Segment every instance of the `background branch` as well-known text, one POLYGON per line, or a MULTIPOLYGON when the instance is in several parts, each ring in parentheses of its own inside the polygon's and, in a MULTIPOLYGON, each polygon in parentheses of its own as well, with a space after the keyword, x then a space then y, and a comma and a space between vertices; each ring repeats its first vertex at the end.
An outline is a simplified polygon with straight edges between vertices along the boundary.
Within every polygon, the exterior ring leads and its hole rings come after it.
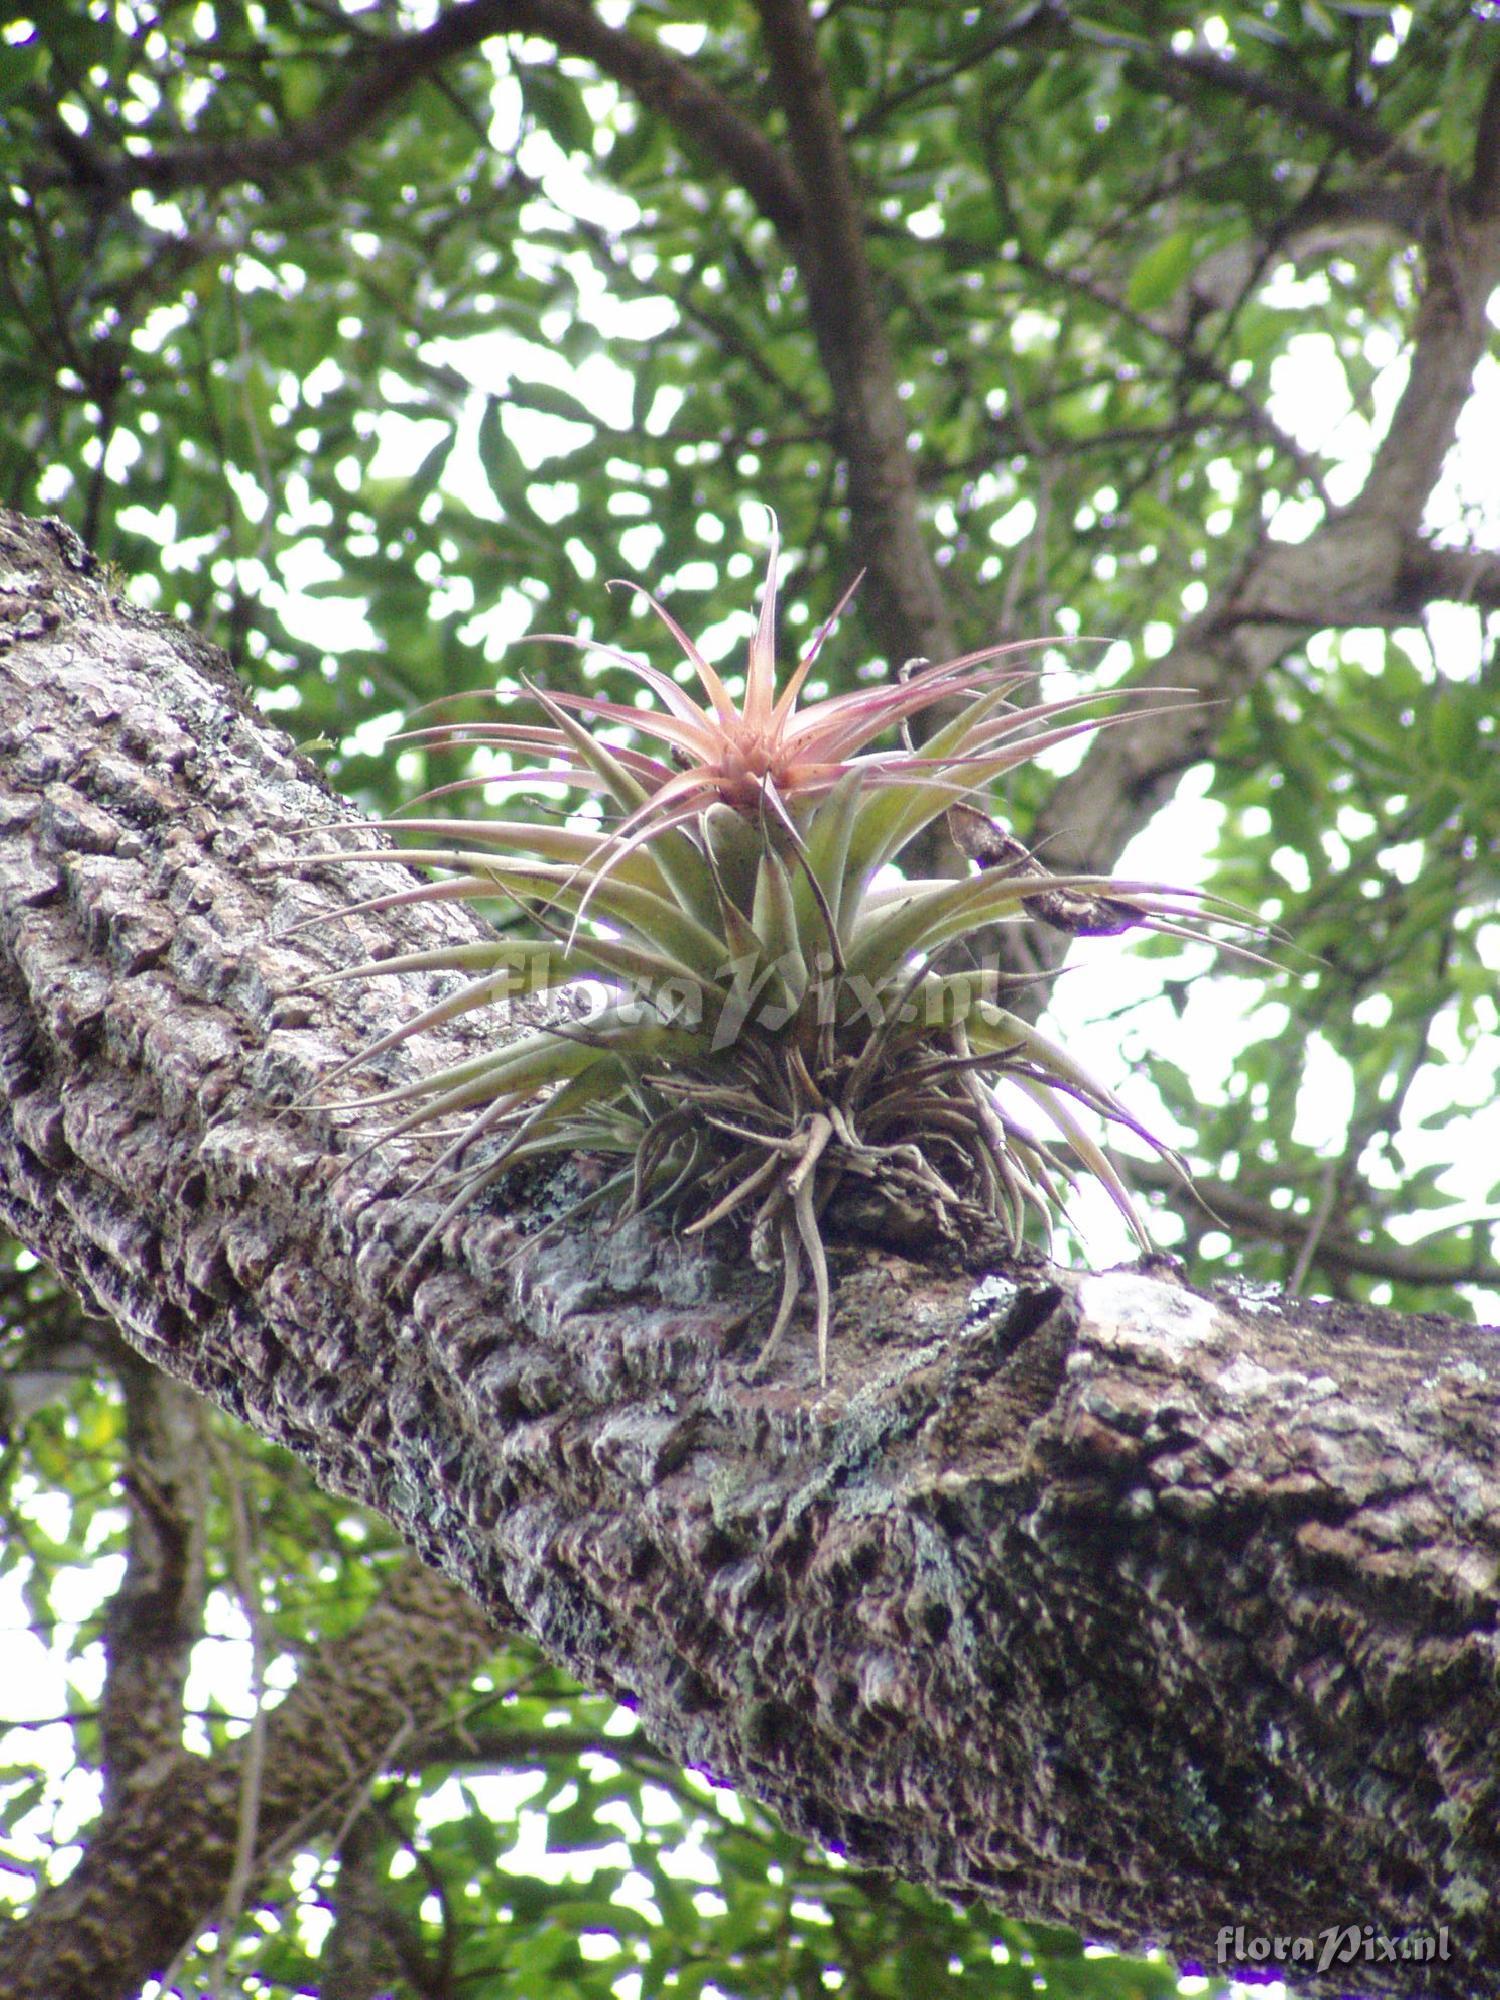
POLYGON ((1207 752, 1226 709, 1288 649, 1288 622, 1352 623, 1402 603, 1402 567, 1455 434, 1457 421, 1489 337, 1483 304, 1500 281, 1500 227, 1489 218, 1429 239, 1427 288, 1417 316, 1408 380, 1359 496, 1297 544, 1262 541, 1200 615, 1180 631, 1176 644, 1134 681, 1139 690, 1179 687, 1216 706, 1157 711, 1150 726, 1099 736, 1076 771, 1059 785, 1032 830, 1054 868, 1108 868, 1171 792, 1182 772, 1207 752))
POLYGON ((51 129, 68 178, 107 197, 143 187, 157 194, 278 181, 306 166, 333 158, 381 120, 393 104, 450 61, 498 35, 533 34, 555 42, 561 53, 585 57, 671 125, 686 142, 730 175, 779 228, 795 234, 802 217, 802 192, 776 150, 733 104, 686 63, 638 35, 609 28, 584 0, 456 0, 421 31, 382 38, 377 54, 363 53, 361 73, 308 116, 262 138, 189 142, 149 153, 102 153, 63 125, 51 129))
MULTIPOLYGON (((0 1929, 0 1986, 12 1994, 47 1994, 57 2000, 127 2000, 217 1913, 234 1873, 244 1739, 210 1760, 164 1745, 130 1790, 107 1806, 76 1869, 63 1883, 44 1891, 22 1920, 0 1929)), ((496 1645, 485 1615, 450 1585, 413 1562, 398 1568, 358 1627, 314 1648, 303 1661, 295 1688, 267 1719, 257 1827, 260 1855, 293 1830, 305 1841, 330 1830, 341 1800, 386 1758, 392 1739, 412 1718, 435 1719, 496 1645)))
POLYGON ((847 464, 855 550, 869 572, 867 588, 876 637, 894 668, 910 657, 947 658, 957 651, 956 637, 919 517, 916 473, 875 275, 870 262, 862 200, 806 0, 757 0, 773 85, 785 119, 786 139, 802 188, 818 192, 806 205, 804 227, 790 244, 804 282, 814 338, 834 398, 836 438, 847 464))

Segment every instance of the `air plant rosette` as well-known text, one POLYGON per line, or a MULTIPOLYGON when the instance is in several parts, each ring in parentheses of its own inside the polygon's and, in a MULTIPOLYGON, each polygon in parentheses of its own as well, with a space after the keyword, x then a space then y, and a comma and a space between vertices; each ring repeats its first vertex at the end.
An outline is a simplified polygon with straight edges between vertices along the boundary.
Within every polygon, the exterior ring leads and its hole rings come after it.
MULTIPOLYGON (((847 593, 779 691, 774 656, 778 547, 775 531, 740 703, 669 611, 644 592, 692 667, 700 692, 610 645, 545 634, 616 662, 651 690, 655 709, 524 685, 542 721, 438 724, 399 740, 483 746, 511 763, 464 783, 583 794, 568 821, 399 819, 390 827, 435 842, 403 853, 437 879, 354 907, 369 912, 431 898, 520 905, 535 931, 355 964, 328 980, 426 971, 465 975, 456 991, 350 1059, 339 1076, 460 1015, 586 982, 597 1001, 436 1073, 361 1100, 393 1121, 374 1143, 402 1139, 439 1148, 421 1178, 451 1197, 424 1244, 510 1168, 549 1154, 582 1151, 613 1157, 617 1169, 571 1213, 612 1200, 622 1215, 653 1211, 691 1236, 722 1226, 747 1228, 754 1263, 782 1277, 762 1361, 811 1292, 820 1380, 826 1381, 831 1289, 824 1233, 844 1205, 888 1216, 904 1236, 947 1237, 996 1221, 1018 1247, 1030 1213, 1044 1232, 1078 1171, 1098 1179, 1147 1249, 1145 1224, 1090 1125, 1113 1123, 1167 1153, 1105 1085, 1004 1001, 1011 982, 966 949, 996 926, 1040 921, 1062 899, 1111 913, 1097 928, 1144 927, 1197 937, 1203 902, 1189 891, 1000 865, 953 879, 901 874, 901 859, 933 821, 980 806, 996 779, 1053 746, 1111 723, 1093 694, 1025 701, 1031 647, 992 646, 875 686, 798 706, 815 657, 852 593, 847 593), (917 745, 909 725, 941 704, 949 716, 917 745)), ((387 848, 319 855, 344 864, 389 857, 387 848)))

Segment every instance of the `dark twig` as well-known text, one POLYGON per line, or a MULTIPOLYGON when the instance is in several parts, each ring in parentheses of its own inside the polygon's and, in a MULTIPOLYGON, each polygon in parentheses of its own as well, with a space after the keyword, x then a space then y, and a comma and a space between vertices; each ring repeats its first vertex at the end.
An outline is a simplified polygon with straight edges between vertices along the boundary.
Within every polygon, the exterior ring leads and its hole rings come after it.
POLYGON ((1356 107, 1334 101, 1313 90, 1299 88, 1254 69, 1227 55, 1193 51, 1180 52, 1144 43, 1135 37, 1091 34, 1088 39, 1131 51, 1145 67, 1154 68, 1163 89, 1176 99, 1186 96, 1185 85, 1204 85, 1227 92, 1256 107, 1272 110, 1290 121, 1334 138, 1347 151, 1399 173, 1425 175, 1430 166, 1384 129, 1376 119, 1356 107))
MULTIPOLYGON (((1500 1263, 1476 1249, 1462 1263, 1446 1266, 1432 1259, 1430 1247, 1452 1231, 1428 1240, 1428 1244, 1409 1247, 1366 1241, 1347 1230, 1325 1227, 1318 1236, 1317 1261, 1350 1272, 1398 1283, 1439 1288, 1467 1285, 1500 1286, 1500 1263)), ((1130 1178, 1135 1184, 1159 1190, 1195 1224, 1201 1224, 1203 1208, 1240 1233, 1287 1245, 1301 1244, 1308 1234, 1308 1213, 1274 1207, 1230 1183, 1194 1174, 1191 1193, 1163 1163, 1131 1159, 1130 1178)))
POLYGON ((385 39, 352 81, 307 118, 266 137, 224 142, 194 142, 143 156, 101 152, 73 136, 63 149, 61 177, 104 194, 146 187, 158 193, 247 182, 264 185, 340 152, 420 82, 446 63, 496 36, 528 33, 551 39, 562 52, 588 58, 728 173, 781 229, 794 231, 801 225, 802 191, 773 145, 726 97, 685 62, 642 37, 609 28, 583 0, 461 0, 416 34, 385 39))

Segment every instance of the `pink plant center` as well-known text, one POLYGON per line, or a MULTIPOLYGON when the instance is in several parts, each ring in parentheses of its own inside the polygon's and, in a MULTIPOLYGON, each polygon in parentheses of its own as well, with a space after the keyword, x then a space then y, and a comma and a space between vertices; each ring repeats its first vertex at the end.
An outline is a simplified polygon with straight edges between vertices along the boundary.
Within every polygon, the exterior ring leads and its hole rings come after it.
POLYGON ((742 807, 756 805, 762 782, 768 777, 779 786, 784 784, 793 766, 776 755, 780 746, 773 740, 746 731, 743 735, 738 733, 727 743, 718 763, 716 775, 725 795, 725 802, 742 807))

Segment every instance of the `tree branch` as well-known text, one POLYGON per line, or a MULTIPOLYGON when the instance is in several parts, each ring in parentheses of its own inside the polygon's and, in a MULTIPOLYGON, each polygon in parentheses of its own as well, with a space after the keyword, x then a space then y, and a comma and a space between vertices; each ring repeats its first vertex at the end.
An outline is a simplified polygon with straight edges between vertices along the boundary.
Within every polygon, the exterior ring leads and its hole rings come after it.
POLYGON ((832 389, 838 442, 848 465, 850 506, 857 552, 869 571, 869 592, 877 637, 894 665, 917 655, 941 660, 957 651, 953 624, 921 527, 915 464, 907 441, 908 425, 897 389, 896 370, 869 256, 861 203, 829 79, 818 52, 814 25, 804 0, 757 0, 772 80, 786 122, 787 142, 802 188, 817 192, 806 204, 804 227, 790 244, 806 288, 815 341, 832 389))
POLYGON ((814 336, 834 392, 859 554, 870 572, 870 608, 879 642, 894 661, 919 655, 942 658, 957 650, 953 627, 920 525, 915 472, 842 130, 803 0, 766 0, 761 10, 772 74, 787 120, 792 166, 766 135, 687 63, 639 36, 607 27, 583 0, 462 0, 417 34, 389 41, 353 82, 306 120, 264 139, 188 145, 141 158, 123 154, 105 157, 70 133, 59 138, 71 180, 103 194, 147 186, 157 192, 273 180, 340 151, 437 67, 495 35, 527 32, 551 40, 562 53, 587 58, 746 191, 782 236, 807 285, 814 336))
POLYGON ((801 223, 802 191, 776 150, 727 98, 684 62, 641 37, 607 27, 583 0, 458 0, 422 31, 382 41, 378 56, 367 58, 358 77, 306 118, 264 138, 195 142, 149 155, 103 154, 61 126, 52 136, 71 181, 108 196, 143 187, 159 194, 242 183, 267 184, 341 152, 418 84, 446 63, 496 36, 529 33, 553 41, 562 53, 588 58, 742 186, 777 228, 794 233, 801 223))
MULTIPOLYGON (((120 1324, 133 1346, 309 1461, 323 1485, 372 1503, 506 1625, 522 1625, 577 1676, 632 1703, 657 1745, 761 1797, 793 1828, 908 1876, 1132 1945, 1146 1936, 1206 1960, 1223 1925, 1306 1933, 1365 1914, 1391 1932, 1448 1924, 1452 1962, 1360 1967, 1370 1992, 1481 2000, 1500 1954, 1500 1722, 1493 1695, 1500 1412, 1495 1330, 1300 1302, 1207 1299, 1160 1272, 1066 1273, 1033 1259, 932 1267, 838 1240, 829 1386, 820 1389, 812 1328, 788 1334, 772 1381, 751 1373, 771 1301, 748 1261, 597 1221, 538 1235, 593 1168, 500 1189, 409 1264, 438 1207, 413 1164, 379 1150, 357 1163, 359 1112, 309 1109, 338 1061, 435 994, 426 977, 310 991, 309 975, 340 962, 482 935, 480 919, 446 903, 350 917, 346 897, 411 885, 399 861, 331 871, 307 860, 310 835, 347 814, 198 641, 110 596, 73 537, 11 516, 0 521, 0 1094, 0 1218, 120 1324)), ((383 1730, 452 1681, 456 1630, 448 1597, 414 1666, 365 1672, 383 1730)), ((394 1054, 383 1082, 493 1046, 498 1029, 466 1021, 394 1054)), ((330 1754, 362 1769, 358 1745, 327 1751, 322 1716, 306 1760, 321 1798, 330 1754)), ((168 1896, 188 1862, 154 1855, 151 1894, 168 1896)), ((87 1861, 46 1907, 75 1891, 97 1938, 87 1861)), ((275 1810, 276 1723, 272 1718, 261 1822, 275 1810)), ((190 1845, 204 1837, 191 1798, 179 1819, 190 1845)))
POLYGON ((1185 314, 1176 315, 1179 325, 1141 313, 1087 272, 1055 268, 1042 258, 1021 249, 1013 262, 1048 285, 1083 296, 1125 324, 1168 347, 1183 382, 1211 385, 1240 410, 1246 427, 1273 447, 1324 497, 1322 465, 1277 424, 1266 408, 1205 355, 1195 350, 1184 334, 1185 314))
MULTIPOLYGON (((1245 1193, 1232 1183, 1196 1176, 1189 1192, 1177 1174, 1159 1162, 1131 1161, 1131 1180, 1162 1192, 1177 1211, 1201 1229, 1206 1208, 1212 1218, 1270 1242, 1300 1245, 1308 1231, 1308 1215, 1274 1207, 1245 1193)), ((1500 1263, 1475 1253, 1461 1265, 1445 1266, 1418 1248, 1369 1243, 1346 1231, 1325 1228, 1320 1236, 1316 1264, 1409 1285, 1448 1288, 1461 1285, 1500 1286, 1500 1263)))
POLYGON ((1486 610, 1500 608, 1500 551, 1437 546, 1416 536, 1405 544, 1390 611, 1397 616, 1415 618, 1433 600, 1473 605, 1486 610))
MULTIPOLYGON (((1414 558, 1422 512, 1451 447, 1477 364, 1490 342, 1485 303, 1500 281, 1500 215, 1472 221, 1453 204, 1437 203, 1427 232, 1427 285, 1416 319, 1408 381, 1360 495, 1296 545, 1262 539, 1201 615, 1180 631, 1176 645, 1133 683, 1142 690, 1186 688, 1199 698, 1199 706, 1154 709, 1152 725, 1097 737, 1077 771, 1060 784, 1029 836, 1056 868, 1107 869, 1169 796, 1182 772, 1209 751, 1223 712, 1280 658, 1305 628, 1371 622, 1410 605, 1406 565, 1414 558)), ((1444 573, 1456 578, 1459 551, 1444 573)))
POLYGON ((1435 198, 1441 188, 1441 174, 1436 170, 1424 176, 1403 178, 1356 178, 1336 186, 1316 188, 1298 203, 1276 245, 1278 251, 1294 261, 1329 252, 1360 238, 1419 240, 1425 232, 1435 198))
MULTIPOLYGON (((83 1858, 63 1883, 45 1890, 23 1917, 0 1929, 0 1989, 20 2000, 128 2000, 213 1918, 229 1879, 234 1854, 243 1742, 208 1760, 181 1750, 157 1758, 90 1830, 83 1858)), ((454 1694, 494 1650, 496 1638, 481 1612, 450 1585, 414 1562, 397 1569, 379 1600, 355 1629, 319 1645, 304 1660, 294 1689, 269 1717, 258 1826, 261 1866, 277 1841, 325 1834, 354 1789, 382 1766, 412 1724, 439 1720, 454 1694)))
POLYGON ((122 1340, 106 1337, 125 1398, 127 1458, 124 1481, 130 1524, 126 1573, 110 1604, 105 1623, 106 1674, 99 1714, 106 1809, 167 1751, 181 1746, 183 1696, 192 1648, 200 1635, 204 1579, 204 1520, 208 1492, 198 1424, 198 1400, 145 1364, 122 1340))
MULTIPOLYGON (((889 87, 885 82, 867 109, 845 127, 851 139, 881 129, 895 112, 937 91, 945 90, 957 79, 986 62, 996 52, 1045 37, 1055 39, 1059 11, 1050 0, 1032 0, 999 26, 990 27, 949 59, 913 74, 904 74, 898 87, 889 87)), ((830 10, 825 7, 821 19, 826 20, 830 10)))
POLYGON ((1285 119, 1333 138, 1342 149, 1401 175, 1429 178, 1435 170, 1382 127, 1378 120, 1351 104, 1336 102, 1313 90, 1299 88, 1249 67, 1226 54, 1188 51, 1180 52, 1161 46, 1148 47, 1135 37, 1111 36, 1091 32, 1088 40, 1130 50, 1174 99, 1191 95, 1183 86, 1202 83, 1229 93, 1254 106, 1274 111, 1285 119))
POLYGON ((1464 191, 1464 203, 1471 215, 1480 220, 1494 217, 1500 210, 1500 57, 1497 58, 1490 71, 1479 117, 1470 176, 1464 191))

